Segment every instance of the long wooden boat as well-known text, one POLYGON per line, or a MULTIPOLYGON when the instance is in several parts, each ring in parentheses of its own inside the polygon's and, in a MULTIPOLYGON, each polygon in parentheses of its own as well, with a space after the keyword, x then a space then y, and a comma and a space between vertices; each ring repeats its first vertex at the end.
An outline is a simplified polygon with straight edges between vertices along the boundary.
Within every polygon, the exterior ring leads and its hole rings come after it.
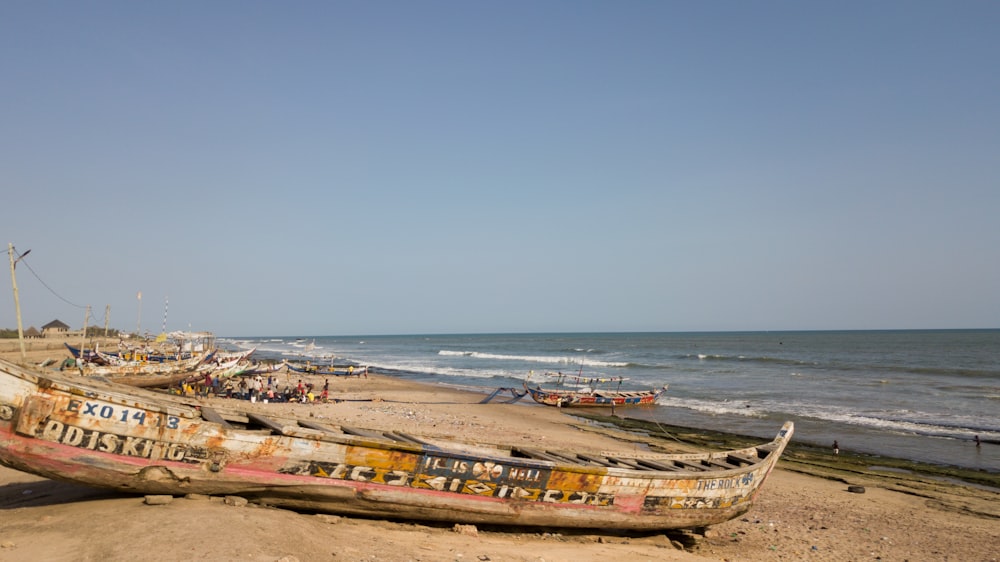
POLYGON ((114 365, 105 364, 101 365, 86 363, 78 364, 78 371, 85 376, 98 376, 113 377, 163 375, 172 375, 194 371, 201 365, 212 358, 210 354, 177 361, 151 362, 131 362, 114 365))
POLYGON ((291 363, 286 361, 285 364, 290 371, 311 375, 324 376, 357 376, 355 377, 367 376, 368 366, 340 365, 321 366, 308 363, 302 365, 291 363))
POLYGON ((202 380, 207 375, 216 378, 224 378, 235 375, 242 369, 240 365, 248 354, 244 354, 222 362, 216 360, 213 353, 204 356, 196 357, 180 362, 119 365, 96 365, 84 364, 77 369, 80 374, 89 377, 102 377, 124 385, 145 388, 169 388, 190 381, 202 380))
POLYGON ((151 374, 142 374, 120 375, 109 378, 115 382, 124 385, 142 388, 169 388, 177 386, 187 382, 191 382, 202 380, 205 374, 200 371, 195 370, 175 373, 151 374))
POLYGON ((278 372, 285 367, 284 363, 270 363, 254 362, 256 363, 241 364, 239 368, 232 374, 235 376, 241 376, 270 375, 278 372))
POLYGON ((33 370, 0 360, 0 464, 59 480, 141 494, 179 494, 238 495, 270 505, 320 512, 401 519, 527 526, 649 530, 699 527, 723 522, 747 512, 792 435, 793 425, 788 421, 770 443, 732 451, 699 454, 615 453, 584 453, 547 446, 545 450, 516 446, 505 448, 416 437, 400 431, 374 431, 283 420, 252 413, 227 412, 185 403, 182 399, 109 382, 33 370))
POLYGON ((525 381, 524 388, 537 403, 557 407, 616 407, 654 404, 659 397, 668 390, 667 384, 660 388, 640 391, 600 390, 594 390, 588 391, 543 389, 537 386, 533 388, 525 381))
POLYGON ((156 362, 173 361, 189 359, 193 356, 190 352, 183 352, 176 354, 150 353, 145 353, 134 351, 129 351, 123 355, 121 352, 107 352, 96 349, 83 349, 64 343, 69 353, 76 359, 82 359, 84 362, 93 363, 100 365, 117 363, 121 361, 130 361, 138 354, 142 356, 146 362, 156 362), (109 356, 115 358, 109 363, 104 356, 109 356))

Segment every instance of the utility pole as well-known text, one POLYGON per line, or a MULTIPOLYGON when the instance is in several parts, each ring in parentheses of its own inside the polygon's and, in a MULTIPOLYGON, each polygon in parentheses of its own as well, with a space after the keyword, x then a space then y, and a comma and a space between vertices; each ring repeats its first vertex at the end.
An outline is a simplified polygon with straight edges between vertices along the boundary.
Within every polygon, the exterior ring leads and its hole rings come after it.
POLYGON ((31 251, 30 249, 15 260, 14 257, 15 251, 12 243, 9 243, 9 249, 10 267, 15 305, 16 310, 18 334, 20 344, 21 356, 22 362, 26 360, 26 354, 23 333, 22 321, 17 284, 16 283, 15 268, 17 261, 19 261, 31 251))
POLYGON ((106 305, 105 319, 104 326, 104 337, 107 338, 108 336, 109 325, 110 311, 110 305, 106 305))
POLYGON ((85 348, 87 333, 87 324, 90 314, 91 309, 90 305, 87 305, 83 327, 83 331, 81 345, 80 349, 81 359, 84 355, 86 347, 85 348))

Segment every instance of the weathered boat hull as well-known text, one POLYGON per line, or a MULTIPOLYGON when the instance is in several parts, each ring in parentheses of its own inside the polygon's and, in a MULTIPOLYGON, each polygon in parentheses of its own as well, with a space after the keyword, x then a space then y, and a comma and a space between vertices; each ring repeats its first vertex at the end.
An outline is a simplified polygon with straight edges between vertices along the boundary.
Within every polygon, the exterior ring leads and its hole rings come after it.
POLYGON ((307 422, 284 422, 252 414, 220 414, 208 408, 196 409, 174 398, 100 380, 84 380, 31 371, 0 360, 0 463, 16 469, 92 486, 146 494, 180 494, 239 495, 279 506, 342 514, 469 523, 616 529, 663 529, 697 527, 723 522, 747 511, 792 434, 792 424, 787 422, 773 442, 758 447, 709 454, 622 456, 602 453, 591 455, 465 445, 401 434, 327 427, 307 422))
MULTIPOLYGON (((118 360, 123 360, 120 353, 116 352, 101 352, 91 349, 83 349, 64 343, 68 351, 74 358, 100 365, 107 364, 106 360, 101 357, 101 355, 111 356, 118 360)), ((147 354, 144 359, 148 362, 166 362, 190 359, 193 355, 189 352, 183 352, 183 353, 171 355, 157 354, 147 354)))
POLYGON ((109 377, 140 376, 169 375, 192 372, 198 369, 210 356, 204 357, 195 357, 179 361, 166 361, 146 363, 138 362, 119 365, 106 364, 102 365, 92 365, 88 364, 77 367, 82 376, 102 376, 109 377))
POLYGON ((630 392, 618 391, 597 391, 592 393, 572 391, 561 391, 538 388, 530 388, 526 383, 524 387, 535 402, 549 406, 564 407, 616 407, 646 405, 654 404, 659 397, 667 390, 666 386, 654 390, 630 392))
POLYGON ((337 377, 350 376, 361 377, 362 375, 367 376, 368 368, 364 366, 356 367, 349 365, 323 367, 319 366, 306 366, 291 364, 293 363, 285 363, 289 371, 317 376, 339 376, 337 377))

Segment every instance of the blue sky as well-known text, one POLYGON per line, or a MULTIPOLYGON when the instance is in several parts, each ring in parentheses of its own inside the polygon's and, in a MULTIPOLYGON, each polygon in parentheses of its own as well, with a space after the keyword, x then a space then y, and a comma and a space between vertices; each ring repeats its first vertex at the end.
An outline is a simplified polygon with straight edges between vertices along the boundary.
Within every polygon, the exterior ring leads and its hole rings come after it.
MULTIPOLYGON (((547 0, 540 2, 108 2, 0 2, 0 186, 0 241, 31 252, 16 269, 25 327, 58 318, 78 329, 91 305, 90 324, 103 325, 107 306, 115 328, 159 332, 168 299, 166 327, 236 336, 571 331, 659 331, 998 327, 1000 298, 1000 4, 993 2, 604 2, 547 0)), ((0 298, 0 327, 15 327, 13 297, 0 298)))

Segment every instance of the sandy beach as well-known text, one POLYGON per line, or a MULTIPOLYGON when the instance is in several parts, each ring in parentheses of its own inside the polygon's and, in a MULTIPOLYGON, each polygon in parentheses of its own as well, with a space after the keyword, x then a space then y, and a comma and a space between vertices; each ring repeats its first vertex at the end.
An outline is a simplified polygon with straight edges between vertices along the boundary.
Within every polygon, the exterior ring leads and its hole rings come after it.
MULTIPOLYGON (((314 515, 252 504, 230 505, 217 497, 176 498, 167 505, 146 505, 141 496, 127 496, 46 479, 0 467, 0 560, 85 560, 430 561, 595 561, 599 560, 738 561, 804 560, 993 561, 1000 559, 1000 493, 995 486, 997 475, 984 475, 985 485, 975 486, 896 467, 880 469, 867 459, 853 458, 850 453, 789 449, 748 514, 710 529, 703 535, 685 532, 631 534, 569 531, 561 529, 489 528, 314 515), (848 486, 864 486, 864 493, 848 493, 848 486)), ((530 404, 478 404, 481 395, 374 374, 366 378, 331 380, 331 395, 342 402, 323 404, 240 404, 258 411, 380 429, 406 428, 409 432, 486 442, 619 448, 653 439, 595 423, 556 409, 530 404)), ((28 363, 68 358, 61 340, 36 340, 29 343, 28 363)), ((0 340, 0 358, 22 362, 17 340, 0 340)))

